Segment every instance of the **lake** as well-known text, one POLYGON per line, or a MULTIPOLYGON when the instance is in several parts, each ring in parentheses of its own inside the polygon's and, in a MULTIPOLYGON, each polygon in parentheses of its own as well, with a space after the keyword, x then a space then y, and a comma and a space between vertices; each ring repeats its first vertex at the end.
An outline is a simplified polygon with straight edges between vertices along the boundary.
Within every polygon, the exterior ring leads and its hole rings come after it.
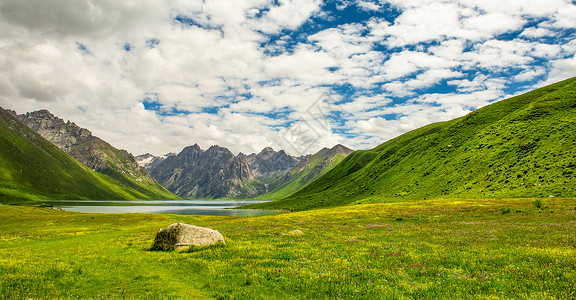
POLYGON ((164 200, 154 201, 116 201, 112 200, 108 201, 60 201, 43 201, 43 203, 58 208, 68 211, 88 213, 145 213, 168 214, 195 215, 239 216, 244 217, 268 215, 280 213, 277 211, 255 209, 230 209, 244 205, 258 203, 267 202, 269 201, 235 200, 178 200, 168 201, 164 200))

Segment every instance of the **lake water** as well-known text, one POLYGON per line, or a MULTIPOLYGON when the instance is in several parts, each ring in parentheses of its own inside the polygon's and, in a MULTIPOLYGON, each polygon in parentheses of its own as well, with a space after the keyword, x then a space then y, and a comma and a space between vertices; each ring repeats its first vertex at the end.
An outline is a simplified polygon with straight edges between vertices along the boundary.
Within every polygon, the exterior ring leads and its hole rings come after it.
POLYGON ((168 214, 195 215, 239 216, 243 217, 269 215, 280 213, 277 211, 264 210, 254 209, 229 209, 244 205, 258 203, 267 202, 267 201, 221 200, 189 200, 159 201, 114 201, 44 201, 45 204, 68 211, 88 213, 145 213, 168 214))

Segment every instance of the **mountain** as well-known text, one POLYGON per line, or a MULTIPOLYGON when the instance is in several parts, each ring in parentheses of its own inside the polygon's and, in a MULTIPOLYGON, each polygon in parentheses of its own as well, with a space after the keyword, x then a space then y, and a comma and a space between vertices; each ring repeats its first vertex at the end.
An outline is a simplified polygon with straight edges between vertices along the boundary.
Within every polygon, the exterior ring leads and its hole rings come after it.
POLYGON ((66 199, 70 200, 83 199, 103 200, 108 199, 152 199, 174 197, 170 192, 160 193, 151 192, 149 188, 133 184, 127 184, 123 181, 94 171, 79 162, 17 119, 15 113, 0 108, 0 201, 4 204, 33 200, 66 199))
POLYGON ((269 184, 269 192, 260 196, 261 199, 279 199, 288 196, 297 191, 335 167, 349 155, 354 151, 340 144, 330 148, 324 148, 315 154, 304 157, 297 165, 292 168, 281 177, 269 184))
POLYGON ((146 154, 135 156, 135 159, 139 166, 143 167, 148 170, 155 166, 159 163, 167 158, 167 157, 171 156, 175 156, 178 154, 173 153, 169 153, 163 156, 156 156, 149 153, 146 153, 146 154))
POLYGON ((141 191, 142 193, 151 195, 154 198, 163 199, 170 198, 175 199, 173 195, 160 185, 149 175, 145 168, 139 166, 134 157, 126 151, 117 149, 101 139, 92 135, 88 129, 81 128, 71 121, 65 122, 46 110, 41 110, 16 116, 20 121, 63 150, 80 162, 93 170, 114 178, 126 186, 130 186, 141 191))
POLYGON ((298 192, 284 199, 251 207, 277 209, 302 210, 363 202, 400 201, 404 199, 514 197, 576 197, 576 77, 481 108, 463 117, 446 122, 432 124, 397 137, 371 150, 354 152, 336 167, 298 192))
MULTIPOLYGON (((257 177, 264 177, 275 173, 279 171, 286 171, 294 167, 301 159, 288 155, 283 149, 277 152, 270 147, 265 147, 260 153, 256 154, 251 154, 245 157, 248 162, 253 173, 257 177)), ((239 156, 243 156, 240 153, 239 156)))
POLYGON ((237 156, 241 157, 245 156, 247 161, 254 176, 259 180, 267 184, 277 179, 285 174, 299 163, 304 157, 296 157, 288 155, 284 150, 276 151, 269 147, 267 147, 257 154, 253 153, 247 156, 241 153, 237 156))
POLYGON ((226 148, 214 146, 205 151, 196 144, 185 148, 179 155, 164 157, 157 157, 149 154, 141 155, 137 157, 141 164, 147 166, 151 175, 160 183, 171 191, 182 197, 189 198, 253 198, 259 196, 263 199, 277 199, 288 195, 298 190, 332 168, 352 151, 344 146, 338 145, 331 149, 325 148, 315 155, 303 157, 290 156, 284 150, 276 151, 268 146, 258 153, 246 155, 242 153, 236 156, 226 148))
POLYGON ((204 151, 196 144, 185 148, 178 155, 168 157, 150 169, 150 174, 161 184, 169 190, 182 197, 191 198, 253 197, 265 192, 265 185, 254 177, 246 157, 242 156, 237 157, 225 147, 213 146, 204 151))

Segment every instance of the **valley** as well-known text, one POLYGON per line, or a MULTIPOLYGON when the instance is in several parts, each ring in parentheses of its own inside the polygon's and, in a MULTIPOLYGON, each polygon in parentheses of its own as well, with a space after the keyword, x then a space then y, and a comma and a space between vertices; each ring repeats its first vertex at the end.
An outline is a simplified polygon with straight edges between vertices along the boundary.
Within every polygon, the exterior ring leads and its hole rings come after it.
POLYGON ((91 299, 346 300, 464 300, 576 300, 576 0, 333 0, 194 0, 190 1, 0 0, 0 300, 91 299))

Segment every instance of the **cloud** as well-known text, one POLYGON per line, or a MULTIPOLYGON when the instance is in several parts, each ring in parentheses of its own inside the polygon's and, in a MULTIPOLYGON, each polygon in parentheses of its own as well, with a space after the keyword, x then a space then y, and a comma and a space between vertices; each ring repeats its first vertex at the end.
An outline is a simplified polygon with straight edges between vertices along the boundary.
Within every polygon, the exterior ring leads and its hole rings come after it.
POLYGON ((564 79, 569 78, 576 76, 576 54, 574 57, 565 59, 556 60, 551 62, 551 69, 549 73, 548 78, 543 84, 544 85, 553 83, 564 79))
POLYGON ((380 5, 373 2, 365 1, 361 0, 357 0, 356 3, 357 6, 363 10, 368 11, 377 11, 381 9, 381 7, 380 5))
POLYGON ((330 3, 302 0, 121 1, 105 0, 31 0, 27 1, 1 0, 0 5, 0 105, 21 112, 47 108, 60 117, 72 120, 113 144, 137 154, 147 152, 159 154, 178 151, 188 144, 199 143, 204 149, 216 143, 238 152, 256 152, 267 145, 298 152, 313 151, 340 142, 355 148, 372 147, 389 138, 428 123, 456 117, 521 90, 574 76, 576 45, 573 35, 575 5, 570 1, 435 0, 341 1, 330 3), (325 117, 309 112, 318 108, 326 109, 325 117))
POLYGON ((382 39, 382 43, 394 47, 399 47, 411 44, 441 39, 451 36, 456 32, 462 31, 460 29, 458 8, 455 4, 437 3, 429 3, 406 10, 396 19, 393 25, 381 20, 377 23, 373 23, 372 35, 378 38, 382 39))
POLYGON ((13 25, 25 28, 33 34, 38 33, 42 35, 53 35, 59 37, 75 36, 80 37, 100 37, 128 28, 140 25, 142 20, 154 19, 163 8, 157 1, 145 0, 141 1, 85 0, 52 0, 48 1, 40 0, 19 1, 15 0, 3 0, 0 4, 0 10, 3 20, 13 25))

